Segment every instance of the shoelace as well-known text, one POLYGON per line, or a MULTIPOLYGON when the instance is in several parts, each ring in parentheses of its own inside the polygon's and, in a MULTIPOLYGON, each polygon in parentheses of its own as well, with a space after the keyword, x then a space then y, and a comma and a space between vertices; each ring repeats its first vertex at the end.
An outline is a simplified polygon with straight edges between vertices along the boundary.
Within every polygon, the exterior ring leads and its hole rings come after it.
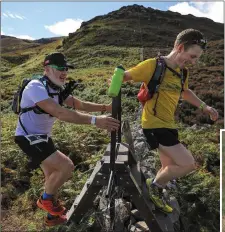
POLYGON ((52 202, 53 206, 57 207, 61 207, 59 208, 63 207, 62 204, 62 202, 60 200, 56 199, 53 198, 52 202))
POLYGON ((168 204, 167 203, 167 201, 164 195, 163 190, 164 189, 158 189, 158 194, 164 205, 168 204))
POLYGON ((61 201, 54 198, 53 199, 46 201, 45 200, 45 205, 47 205, 51 207, 52 206, 58 208, 62 208, 63 206, 62 207, 62 202, 61 201))
POLYGON ((160 198, 158 199, 161 199, 164 205, 166 204, 163 192, 163 189, 159 188, 159 187, 153 184, 152 183, 152 187, 151 185, 153 192, 153 194, 158 197, 160 198))
POLYGON ((159 189, 156 185, 152 183, 151 185, 152 191, 154 195, 159 196, 159 189))

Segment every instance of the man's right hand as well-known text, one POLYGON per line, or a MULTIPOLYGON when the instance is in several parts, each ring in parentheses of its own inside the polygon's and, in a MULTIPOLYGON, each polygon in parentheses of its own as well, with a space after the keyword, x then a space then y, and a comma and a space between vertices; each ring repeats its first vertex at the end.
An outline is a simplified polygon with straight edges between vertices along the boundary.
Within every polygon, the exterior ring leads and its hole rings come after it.
POLYGON ((107 129, 108 132, 111 132, 116 130, 116 131, 118 130, 120 125, 120 121, 111 117, 104 115, 100 115, 102 116, 97 116, 96 119, 96 127, 103 129, 107 129))

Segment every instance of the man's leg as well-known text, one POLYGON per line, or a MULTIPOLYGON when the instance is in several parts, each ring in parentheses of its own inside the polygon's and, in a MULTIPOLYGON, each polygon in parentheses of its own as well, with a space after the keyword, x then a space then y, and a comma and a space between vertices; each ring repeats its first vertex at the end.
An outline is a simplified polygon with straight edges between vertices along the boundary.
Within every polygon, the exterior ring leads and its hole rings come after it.
POLYGON ((154 180, 152 179, 145 180, 149 190, 149 195, 151 199, 156 205, 158 207, 163 211, 167 213, 171 213, 173 209, 163 200, 163 196, 162 192, 167 183, 174 178, 181 177, 195 169, 195 164, 194 159, 190 152, 181 144, 179 144, 172 146, 165 146, 159 145, 159 154, 162 166, 158 172, 154 180))
POLYGON ((60 187, 70 178, 74 169, 74 165, 72 161, 65 155, 61 152, 60 151, 56 151, 55 153, 51 155, 47 158, 41 163, 41 167, 44 173, 48 173, 47 174, 45 185, 45 189, 46 193, 51 194, 55 194, 60 187))
POLYGON ((45 191, 43 195, 37 202, 38 207, 50 213, 50 215, 61 215, 65 210, 66 209, 59 204, 54 206, 52 200, 54 194, 56 194, 58 189, 70 178, 73 170, 74 170, 74 166, 72 161, 65 155, 59 151, 56 151, 51 155, 44 160, 40 165, 45 175, 45 191))
MULTIPOLYGON (((57 192, 58 188, 70 177, 74 168, 72 161, 62 153, 58 151, 57 151, 51 155, 43 161, 40 165, 44 173, 45 177, 45 191, 41 199, 39 199, 37 203, 39 207, 43 208, 46 202, 49 204, 48 202, 51 202, 53 197, 57 192)), ((56 225, 61 224, 67 221, 66 216, 62 215, 60 216, 56 216, 52 213, 52 209, 54 211, 53 204, 51 208, 50 211, 48 207, 44 210, 49 211, 45 220, 45 224, 48 226, 52 226, 56 225)), ((58 213, 65 210, 65 208, 59 205, 54 208, 57 209, 58 213)))
POLYGON ((27 156, 31 158, 32 162, 31 163, 33 168, 36 168, 40 166, 43 171, 45 178, 45 192, 42 197, 39 198, 37 202, 38 207, 50 213, 46 219, 46 225, 51 226, 60 224, 66 222, 66 216, 62 215, 65 211, 65 207, 61 206, 59 203, 55 205, 53 201, 53 194, 56 193, 58 188, 70 177, 74 167, 72 161, 63 154, 55 149, 54 143, 50 137, 47 142, 42 142, 32 145, 30 143, 24 136, 16 136, 15 141, 19 146, 23 152, 27 154, 27 156), (61 215, 57 216, 53 217, 53 215, 61 215), (51 216, 51 218, 48 217, 51 216))
POLYGON ((165 202, 164 199, 163 192, 163 188, 166 187, 162 185, 157 182, 156 183, 156 179, 167 166, 174 165, 174 161, 169 157, 163 154, 163 152, 159 151, 158 150, 162 167, 160 169, 157 173, 155 179, 150 179, 152 178, 147 179, 146 182, 149 191, 149 195, 151 199, 155 204, 156 206, 160 208, 163 212, 170 213, 173 211, 172 207, 165 202))
POLYGON ((48 181, 49 177, 52 173, 53 171, 54 173, 54 169, 46 165, 40 164, 40 166, 44 174, 45 182, 45 186, 47 181, 48 181))
MULTIPOLYGON (((175 165, 175 162, 169 157, 165 155, 162 151, 158 150, 159 156, 161 162, 161 166, 162 166, 159 171, 158 171, 156 176, 155 179, 157 179, 160 174, 166 167, 171 165, 175 165)), ((166 186, 161 186, 164 187, 166 186)))
POLYGON ((190 151, 185 148, 180 142, 179 144, 172 146, 164 146, 160 144, 159 146, 159 150, 160 154, 163 154, 163 156, 168 156, 166 157, 170 159, 175 163, 170 163, 161 170, 157 175, 155 179, 155 182, 162 186, 165 186, 168 182, 169 181, 175 178, 181 177, 189 173, 195 169, 195 162, 193 157, 190 151))

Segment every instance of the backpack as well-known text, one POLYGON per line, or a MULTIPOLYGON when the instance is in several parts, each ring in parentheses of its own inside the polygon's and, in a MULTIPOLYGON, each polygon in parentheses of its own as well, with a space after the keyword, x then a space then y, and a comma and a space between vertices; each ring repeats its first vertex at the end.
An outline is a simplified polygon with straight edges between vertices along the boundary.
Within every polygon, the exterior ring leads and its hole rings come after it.
POLYGON ((160 56, 156 58, 156 66, 153 75, 151 79, 147 85, 143 82, 141 85, 140 89, 137 96, 138 99, 144 108, 145 103, 149 100, 152 99, 153 96, 156 92, 158 94, 156 100, 155 105, 153 109, 154 113, 155 116, 156 114, 156 107, 159 95, 159 87, 163 80, 166 68, 167 68, 171 71, 181 79, 181 93, 184 89, 184 84, 186 80, 187 76, 187 69, 185 68, 181 70, 181 73, 177 73, 176 71, 171 68, 167 66, 164 60, 161 56, 160 56))
MULTIPOLYGON (((14 113, 19 115, 23 111, 20 106, 21 101, 23 92, 25 88, 29 83, 30 81, 34 80, 38 79, 37 80, 41 81, 41 78, 44 76, 38 75, 34 75, 30 78, 26 78, 22 80, 17 90, 14 95, 12 103, 12 110, 14 113)), ((46 87, 44 83, 42 81, 42 84, 46 87)))
POLYGON ((49 89, 48 78, 44 76, 38 75, 33 75, 32 78, 27 78, 23 79, 21 84, 18 88, 18 89, 14 95, 12 103, 12 109, 14 113, 19 115, 20 114, 33 110, 35 113, 40 114, 49 114, 40 108, 41 107, 36 106, 24 108, 21 108, 20 104, 21 102, 23 92, 25 88, 29 83, 30 81, 35 80, 39 80, 44 86, 49 96, 53 98, 54 96, 58 95, 59 97, 59 104, 62 105, 64 100, 71 94, 78 84, 75 80, 74 82, 73 80, 68 83, 66 83, 64 87, 61 90, 59 87, 59 92, 57 93, 50 93, 49 89))

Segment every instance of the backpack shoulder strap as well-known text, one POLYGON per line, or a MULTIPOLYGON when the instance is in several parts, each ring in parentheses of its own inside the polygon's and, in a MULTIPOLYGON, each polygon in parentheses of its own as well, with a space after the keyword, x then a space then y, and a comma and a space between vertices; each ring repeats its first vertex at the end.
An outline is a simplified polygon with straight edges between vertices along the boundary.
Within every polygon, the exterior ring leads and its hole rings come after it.
POLYGON ((186 81, 188 74, 188 69, 186 68, 184 68, 183 71, 184 83, 186 81))
POLYGON ((150 94, 153 94, 158 91, 159 87, 162 82, 164 75, 166 67, 166 65, 164 59, 161 57, 157 57, 156 60, 156 65, 155 70, 152 77, 147 86, 148 86, 148 87, 150 94))
POLYGON ((149 82, 150 84, 151 80, 159 80, 160 75, 162 71, 162 65, 161 61, 159 57, 157 57, 156 60, 156 64, 154 72, 152 77, 150 81, 149 82))
MULTIPOLYGON (((44 77, 43 75, 42 77, 38 79, 44 86, 47 92, 50 97, 54 97, 55 94, 51 94, 49 90, 49 88, 47 82, 44 77)), ((37 105, 33 108, 33 111, 38 114, 42 113, 45 114, 49 114, 47 113, 43 110, 37 105)))
POLYGON ((44 86, 46 89, 49 96, 52 97, 56 95, 58 95, 58 93, 50 93, 49 88, 47 81, 44 77, 43 75, 42 77, 38 79, 44 86))
POLYGON ((185 68, 183 69, 182 70, 182 74, 181 87, 181 92, 185 91, 184 90, 184 85, 188 75, 188 70, 189 69, 185 68))
POLYGON ((148 88, 150 97, 151 97, 155 94, 153 93, 157 93, 157 95, 155 103, 153 109, 154 115, 156 115, 156 106, 158 101, 159 95, 159 90, 158 92, 161 82, 162 84, 163 79, 165 75, 166 65, 165 60, 161 57, 160 56, 156 58, 156 66, 155 71, 150 82, 149 81, 148 88))
POLYGON ((67 98, 74 90, 78 85, 78 83, 74 80, 73 80, 69 81, 69 82, 65 84, 65 88, 60 92, 60 95, 59 95, 62 102, 67 99, 67 98))
POLYGON ((160 70, 160 80, 159 78, 160 83, 158 84, 161 84, 164 77, 165 71, 167 67, 166 63, 165 62, 164 58, 160 57, 159 58, 157 64, 157 66, 160 70))

